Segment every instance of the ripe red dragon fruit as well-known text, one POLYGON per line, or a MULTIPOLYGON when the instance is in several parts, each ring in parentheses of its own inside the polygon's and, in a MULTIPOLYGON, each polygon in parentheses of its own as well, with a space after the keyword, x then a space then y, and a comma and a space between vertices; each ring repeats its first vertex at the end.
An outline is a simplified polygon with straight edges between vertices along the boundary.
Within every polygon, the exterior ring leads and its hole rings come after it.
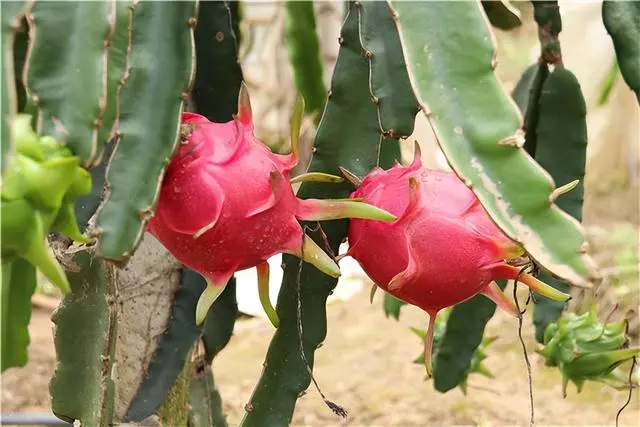
MULTIPOLYGON (((380 209, 359 201, 345 200, 296 199, 290 184, 290 172, 297 162, 297 148, 300 120, 303 110, 303 102, 299 102, 292 123, 292 155, 274 154, 254 136, 250 102, 246 89, 243 84, 239 98, 238 114, 228 123, 215 123, 198 114, 186 113, 182 114, 181 143, 172 158, 164 176, 157 207, 148 229, 180 262, 204 276, 209 284, 199 300, 196 311, 196 323, 202 322, 210 306, 220 294, 235 271, 257 266, 261 301, 272 322, 277 326, 277 316, 268 299, 268 258, 282 252, 299 256, 330 276, 339 277, 339 269, 334 260, 305 235, 298 220, 321 220, 351 217, 368 218, 390 221, 396 218, 380 209)), ((297 181, 319 179, 342 178, 319 174, 296 177, 297 181)))
POLYGON ((425 357, 427 372, 431 376, 431 351, 435 321, 438 311, 469 299, 478 294, 484 295, 515 316, 520 316, 514 303, 503 294, 494 279, 518 279, 532 289, 550 298, 565 301, 569 296, 554 289, 528 274, 521 274, 519 269, 504 262, 524 254, 521 247, 506 237, 492 221, 474 194, 454 173, 431 170, 422 167, 419 148, 416 143, 416 154, 413 163, 407 167, 397 165, 388 170, 374 169, 364 180, 354 183, 360 186, 350 196, 368 202, 397 216, 397 221, 391 223, 351 220, 348 231, 349 255, 355 258, 374 283, 396 297, 421 308, 430 315, 428 333, 425 343, 425 357))

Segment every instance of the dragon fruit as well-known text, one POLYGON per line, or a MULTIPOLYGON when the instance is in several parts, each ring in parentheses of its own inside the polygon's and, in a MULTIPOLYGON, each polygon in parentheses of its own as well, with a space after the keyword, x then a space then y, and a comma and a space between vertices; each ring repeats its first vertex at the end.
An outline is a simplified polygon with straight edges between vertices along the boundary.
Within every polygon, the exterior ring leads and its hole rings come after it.
POLYGON ((469 299, 478 294, 483 294, 514 316, 520 315, 513 301, 506 297, 494 281, 498 279, 517 279, 534 290, 554 300, 567 301, 569 296, 547 285, 505 261, 523 255, 523 249, 504 235, 492 221, 474 194, 454 173, 431 170, 422 167, 419 148, 416 143, 416 154, 413 163, 408 168, 398 164, 386 171, 377 167, 361 181, 344 169, 343 173, 358 187, 350 196, 372 204, 397 216, 397 220, 391 223, 351 220, 348 231, 349 255, 357 261, 375 284, 397 298, 421 308, 429 314, 429 322, 424 350, 427 373, 431 377, 431 357, 435 320, 439 311, 469 299))
MULTIPOLYGON (((268 258, 279 253, 293 254, 302 258, 327 274, 339 277, 338 265, 304 233, 298 220, 322 220, 354 217, 393 221, 396 217, 378 208, 354 200, 301 200, 296 198, 290 184, 290 172, 297 162, 297 150, 300 120, 305 106, 300 97, 292 122, 292 153, 288 155, 274 154, 255 137, 248 92, 244 86, 240 90, 238 113, 230 122, 215 123, 198 114, 182 113, 181 141, 166 170, 154 216, 149 223, 148 229, 180 262, 204 276, 208 285, 198 301, 196 312, 196 323, 201 324, 211 305, 223 290, 235 271, 257 266, 260 294, 264 309, 274 325, 278 324, 277 316, 268 299, 268 258)), ((296 182, 307 180, 342 180, 338 177, 314 173, 296 177, 296 182)))

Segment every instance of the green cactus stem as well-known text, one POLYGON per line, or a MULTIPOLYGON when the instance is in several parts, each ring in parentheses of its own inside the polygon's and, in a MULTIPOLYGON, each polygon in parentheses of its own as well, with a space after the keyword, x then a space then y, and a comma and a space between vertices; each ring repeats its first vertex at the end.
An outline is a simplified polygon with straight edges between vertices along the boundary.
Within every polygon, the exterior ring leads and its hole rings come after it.
POLYGON ((28 358, 29 333, 28 326, 31 316, 31 298, 36 289, 37 282, 36 269, 29 261, 22 259, 8 260, 3 256, 1 268, 2 272, 2 279, 0 291, 0 309, 1 321, 0 325, 1 335, 0 373, 11 367, 21 367, 26 365, 28 358))
POLYGON ((314 3, 308 0, 296 1, 288 0, 285 4, 285 36, 289 54, 289 58, 293 69, 296 87, 306 101, 306 112, 315 115, 317 124, 319 120, 327 98, 327 90, 324 83, 322 62, 320 55, 320 49, 315 20, 314 3))
MULTIPOLYGON (((587 142, 587 109, 578 80, 568 69, 556 68, 544 81, 539 101, 539 115, 537 131, 537 146, 535 154, 536 161, 549 172, 557 184, 561 185, 570 183, 575 180, 579 180, 577 187, 557 197, 556 204, 578 221, 582 221, 582 209, 584 197, 584 187, 583 182, 585 173, 587 142)), ((545 328, 559 317, 566 304, 554 301, 540 295, 535 301, 533 319, 536 330, 536 340, 542 342, 545 328)), ((540 279, 562 292, 569 292, 569 285, 543 272, 540 279)))
MULTIPOLYGON (((437 351, 434 357, 434 388, 443 393, 459 386, 464 390, 468 374, 476 369, 482 370, 480 363, 484 349, 483 344, 487 344, 484 337, 486 325, 493 316, 497 305, 484 296, 479 295, 471 299, 456 305, 449 312, 442 337, 438 344, 437 351)), ((506 286, 506 281, 497 281, 498 285, 502 291, 506 286)))
POLYGON ((112 425, 114 406, 114 384, 112 377, 117 331, 116 299, 118 294, 113 279, 115 268, 104 261, 94 259, 92 252, 80 251, 73 258, 73 263, 79 267, 79 271, 68 273, 72 292, 67 295, 52 317, 56 326, 54 336, 58 363, 50 385, 53 412, 60 418, 72 422, 78 419, 82 425, 105 426, 112 425))
POLYGON ((102 150, 98 136, 107 103, 107 67, 108 49, 114 30, 116 0, 98 2, 33 2, 26 15, 29 26, 29 49, 24 72, 27 95, 37 110, 37 129, 40 134, 63 135, 67 144, 83 165, 89 167, 96 163, 102 150))
POLYGON ((101 256, 119 262, 127 261, 142 237, 145 224, 151 216, 164 169, 178 142, 180 117, 194 77, 195 69, 195 51, 193 34, 196 23, 197 0, 180 2, 136 2, 132 12, 133 25, 129 27, 130 44, 127 59, 127 78, 119 93, 118 142, 107 168, 107 191, 97 217, 98 251, 101 256), (130 166, 135 158, 135 167, 130 166))

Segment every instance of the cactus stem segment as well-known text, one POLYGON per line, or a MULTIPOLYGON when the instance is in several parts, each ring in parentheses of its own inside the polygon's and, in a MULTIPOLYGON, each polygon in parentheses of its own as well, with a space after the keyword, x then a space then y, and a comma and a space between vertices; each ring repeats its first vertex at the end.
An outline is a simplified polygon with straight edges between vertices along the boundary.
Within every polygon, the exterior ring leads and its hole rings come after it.
POLYGON ((305 108, 305 103, 304 99, 301 94, 297 94, 296 101, 293 113, 291 117, 291 127, 290 136, 291 152, 294 158, 298 159, 299 154, 300 138, 300 131, 305 108))
POLYGON ((219 275, 214 279, 206 278, 207 286, 199 298, 196 308, 196 324, 198 325, 202 324, 211 306, 225 289, 228 281, 233 274, 233 272, 223 275, 219 275))
POLYGON ((340 170, 343 175, 355 188, 359 188, 362 184, 362 179, 350 171, 345 168, 341 167, 339 167, 340 170))
POLYGON ((291 179, 290 182, 292 184, 304 182, 317 182, 336 183, 340 183, 344 181, 344 179, 338 176, 324 173, 316 172, 307 173, 301 174, 291 179))
POLYGON ((550 203, 554 203, 557 199, 560 196, 576 188, 578 185, 580 181, 579 180, 575 180, 573 181, 568 183, 560 187, 555 189, 550 195, 549 197, 550 203))
POLYGON ((496 282, 492 281, 492 282, 488 284, 485 290, 480 293, 485 296, 495 303, 498 307, 517 318, 521 317, 521 314, 518 309, 513 300, 509 298, 501 291, 496 282))
POLYGON ((388 222, 396 220, 395 216, 377 207, 362 202, 350 200, 330 200, 308 199, 306 200, 301 200, 297 215, 299 219, 310 221, 317 221, 347 218, 373 219, 388 222))
POLYGON ((433 374, 432 361, 432 355, 433 343, 435 328, 436 320, 438 312, 437 310, 428 310, 429 319, 427 333, 425 337, 424 346, 424 358, 427 378, 432 378, 433 374))
POLYGON ((256 266, 258 282, 259 299, 264 310, 274 327, 278 328, 279 324, 279 319, 275 309, 274 308, 271 303, 269 295, 269 264, 266 262, 262 262, 256 266))
POLYGON ((337 264, 307 235, 303 235, 303 242, 302 249, 296 248, 285 252, 300 257, 306 262, 310 263, 324 273, 332 277, 340 277, 340 270, 337 264))

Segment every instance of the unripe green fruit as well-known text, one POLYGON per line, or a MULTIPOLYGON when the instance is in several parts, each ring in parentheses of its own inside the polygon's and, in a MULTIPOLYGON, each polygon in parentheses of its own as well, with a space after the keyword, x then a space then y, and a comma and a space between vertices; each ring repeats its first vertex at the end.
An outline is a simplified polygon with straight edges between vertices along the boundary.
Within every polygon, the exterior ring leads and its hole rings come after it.
POLYGON ((563 395, 566 395, 566 387, 569 380, 575 383, 579 393, 586 380, 597 381, 612 385, 617 388, 621 387, 621 376, 618 367, 621 363, 634 357, 640 355, 640 347, 625 348, 627 341, 625 336, 626 324, 625 320, 604 324, 599 322, 594 308, 590 312, 579 315, 565 311, 557 322, 550 324, 545 331, 544 340, 544 348, 538 352, 545 358, 546 366, 558 366, 562 374, 563 382, 563 395))

